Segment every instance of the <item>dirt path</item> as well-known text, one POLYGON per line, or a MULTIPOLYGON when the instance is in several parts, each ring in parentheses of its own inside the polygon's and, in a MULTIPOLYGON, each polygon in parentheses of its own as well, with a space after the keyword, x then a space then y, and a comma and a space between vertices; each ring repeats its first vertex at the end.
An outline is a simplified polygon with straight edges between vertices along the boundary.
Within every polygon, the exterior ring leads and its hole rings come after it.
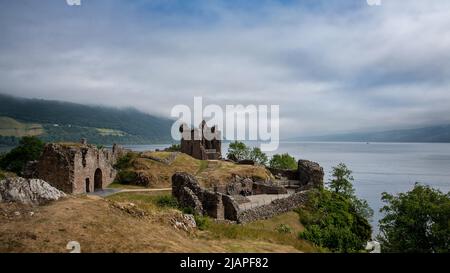
POLYGON ((114 189, 108 188, 101 191, 97 191, 93 193, 87 194, 90 195, 94 196, 107 197, 118 193, 133 192, 155 192, 170 191, 173 189, 171 188, 149 189, 114 189))

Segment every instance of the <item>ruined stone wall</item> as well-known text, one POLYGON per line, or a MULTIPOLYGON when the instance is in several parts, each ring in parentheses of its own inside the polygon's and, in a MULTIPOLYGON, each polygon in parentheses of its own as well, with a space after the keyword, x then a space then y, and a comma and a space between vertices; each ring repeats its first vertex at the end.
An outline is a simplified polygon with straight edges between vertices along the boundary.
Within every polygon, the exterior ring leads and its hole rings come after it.
POLYGON ((177 173, 172 176, 172 195, 177 199, 181 206, 193 208, 196 213, 203 215, 207 215, 214 218, 222 220, 231 217, 236 218, 238 206, 231 197, 218 192, 213 192, 200 187, 197 180, 192 175, 185 173, 177 173))
POLYGON ((35 169, 36 168, 35 174, 38 178, 48 182, 53 186, 64 192, 69 193, 73 193, 74 167, 74 161, 76 150, 68 150, 59 145, 53 144, 49 144, 45 146, 42 156, 40 160, 36 163, 35 169))
POLYGON ((219 219, 223 219, 235 221, 239 223, 245 223, 257 220, 270 218, 274 216, 294 210, 304 204, 307 200, 307 190, 313 188, 319 188, 323 187, 323 168, 317 163, 305 160, 299 160, 298 177, 301 187, 295 190, 298 192, 289 195, 285 187, 274 184, 255 182, 245 179, 233 182, 224 187, 217 187, 214 192, 201 188, 194 176, 184 173, 176 173, 172 178, 172 193, 182 206, 193 208, 196 213, 207 215, 219 219), (251 188, 251 195, 270 194, 286 194, 286 197, 273 200, 271 203, 252 208, 247 208, 244 206, 239 207, 239 197, 243 197, 251 188))
POLYGON ((269 204, 245 210, 239 211, 237 217, 237 223, 246 223, 258 220, 271 218, 271 217, 291 211, 299 207, 304 204, 307 200, 307 192, 298 192, 293 194, 288 197, 280 199, 276 199, 269 204))
POLYGON ((202 160, 217 160, 221 158, 221 135, 220 131, 216 130, 216 127, 208 128, 205 121, 203 121, 199 128, 189 130, 183 126, 180 127, 180 133, 182 133, 182 137, 180 145, 181 147, 181 152, 185 153, 197 159, 202 160), (208 138, 205 137, 204 132, 209 132, 208 138))
POLYGON ((252 193, 253 195, 266 194, 287 194, 287 189, 283 187, 274 185, 270 185, 265 183, 254 182, 253 184, 252 193))
POLYGON ((117 173, 113 166, 115 159, 111 151, 86 146, 81 148, 75 153, 74 164, 74 184, 73 193, 78 193, 93 192, 96 190, 100 190, 105 188, 113 182, 117 173))
POLYGON ((298 170, 287 170, 272 168, 268 168, 268 170, 275 176, 288 178, 286 179, 290 180, 299 180, 299 175, 298 170))
POLYGON ((126 151, 120 147, 115 145, 112 150, 100 149, 94 146, 85 144, 56 144, 52 143, 45 146, 43 154, 35 166, 36 171, 34 175, 38 178, 46 181, 60 190, 70 194, 79 194, 89 192, 93 192, 96 190, 103 189, 113 182, 116 176, 116 172, 113 167, 118 158, 124 155, 126 151))

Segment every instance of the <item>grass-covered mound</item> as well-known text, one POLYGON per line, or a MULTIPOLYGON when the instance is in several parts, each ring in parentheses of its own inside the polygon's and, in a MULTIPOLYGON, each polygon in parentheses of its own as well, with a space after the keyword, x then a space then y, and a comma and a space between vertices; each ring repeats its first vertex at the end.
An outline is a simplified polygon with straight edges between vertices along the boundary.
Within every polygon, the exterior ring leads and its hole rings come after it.
POLYGON ((124 157, 120 159, 116 166, 119 172, 115 187, 119 184, 123 184, 127 185, 134 184, 141 184, 135 182, 144 179, 150 181, 148 188, 165 188, 171 186, 171 178, 174 173, 179 172, 185 172, 195 176, 203 186, 209 187, 213 184, 217 184, 228 183, 237 175, 241 177, 247 177, 259 180, 266 180, 272 177, 271 173, 262 166, 239 165, 231 162, 223 161, 210 161, 198 160, 188 155, 182 153, 164 152, 150 152, 138 153, 130 152, 124 157))

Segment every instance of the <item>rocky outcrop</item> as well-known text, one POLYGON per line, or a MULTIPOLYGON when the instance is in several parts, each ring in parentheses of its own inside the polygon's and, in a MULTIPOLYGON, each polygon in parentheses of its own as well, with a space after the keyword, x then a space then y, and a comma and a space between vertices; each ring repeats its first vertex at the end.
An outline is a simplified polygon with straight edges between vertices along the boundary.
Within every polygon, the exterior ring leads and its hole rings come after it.
POLYGON ((323 186, 324 172, 322 167, 317 163, 311 161, 305 160, 299 160, 298 165, 298 170, 299 180, 302 185, 306 188, 322 188, 323 186))
POLYGON ((0 202, 17 202, 30 205, 41 205, 53 201, 58 200, 66 195, 46 182, 42 180, 36 179, 27 179, 19 177, 12 178, 8 178, 4 180, 0 181, 0 202))
POLYGON ((170 220, 170 222, 175 229, 179 230, 183 230, 187 232, 191 232, 196 229, 197 225, 194 216, 189 214, 175 214, 170 220))

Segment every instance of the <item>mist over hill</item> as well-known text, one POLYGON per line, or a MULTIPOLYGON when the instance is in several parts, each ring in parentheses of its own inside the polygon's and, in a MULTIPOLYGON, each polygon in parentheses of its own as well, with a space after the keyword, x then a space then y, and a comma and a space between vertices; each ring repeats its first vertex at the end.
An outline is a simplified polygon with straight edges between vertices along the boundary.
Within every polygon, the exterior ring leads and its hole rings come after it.
POLYGON ((412 129, 402 129, 385 131, 375 132, 353 133, 305 137, 298 137, 289 140, 302 141, 331 141, 354 142, 408 142, 431 143, 445 143, 450 142, 450 125, 437 125, 435 126, 431 126, 412 129))
POLYGON ((144 113, 132 108, 122 109, 109 107, 85 105, 66 102, 37 99, 29 99, 0 94, 0 131, 1 143, 5 144, 17 142, 17 138, 27 134, 27 127, 34 130, 29 135, 37 135, 45 141, 77 141, 81 138, 87 138, 91 143, 104 144, 120 143, 125 144, 142 144, 171 142, 170 130, 173 122, 172 120, 144 113))

